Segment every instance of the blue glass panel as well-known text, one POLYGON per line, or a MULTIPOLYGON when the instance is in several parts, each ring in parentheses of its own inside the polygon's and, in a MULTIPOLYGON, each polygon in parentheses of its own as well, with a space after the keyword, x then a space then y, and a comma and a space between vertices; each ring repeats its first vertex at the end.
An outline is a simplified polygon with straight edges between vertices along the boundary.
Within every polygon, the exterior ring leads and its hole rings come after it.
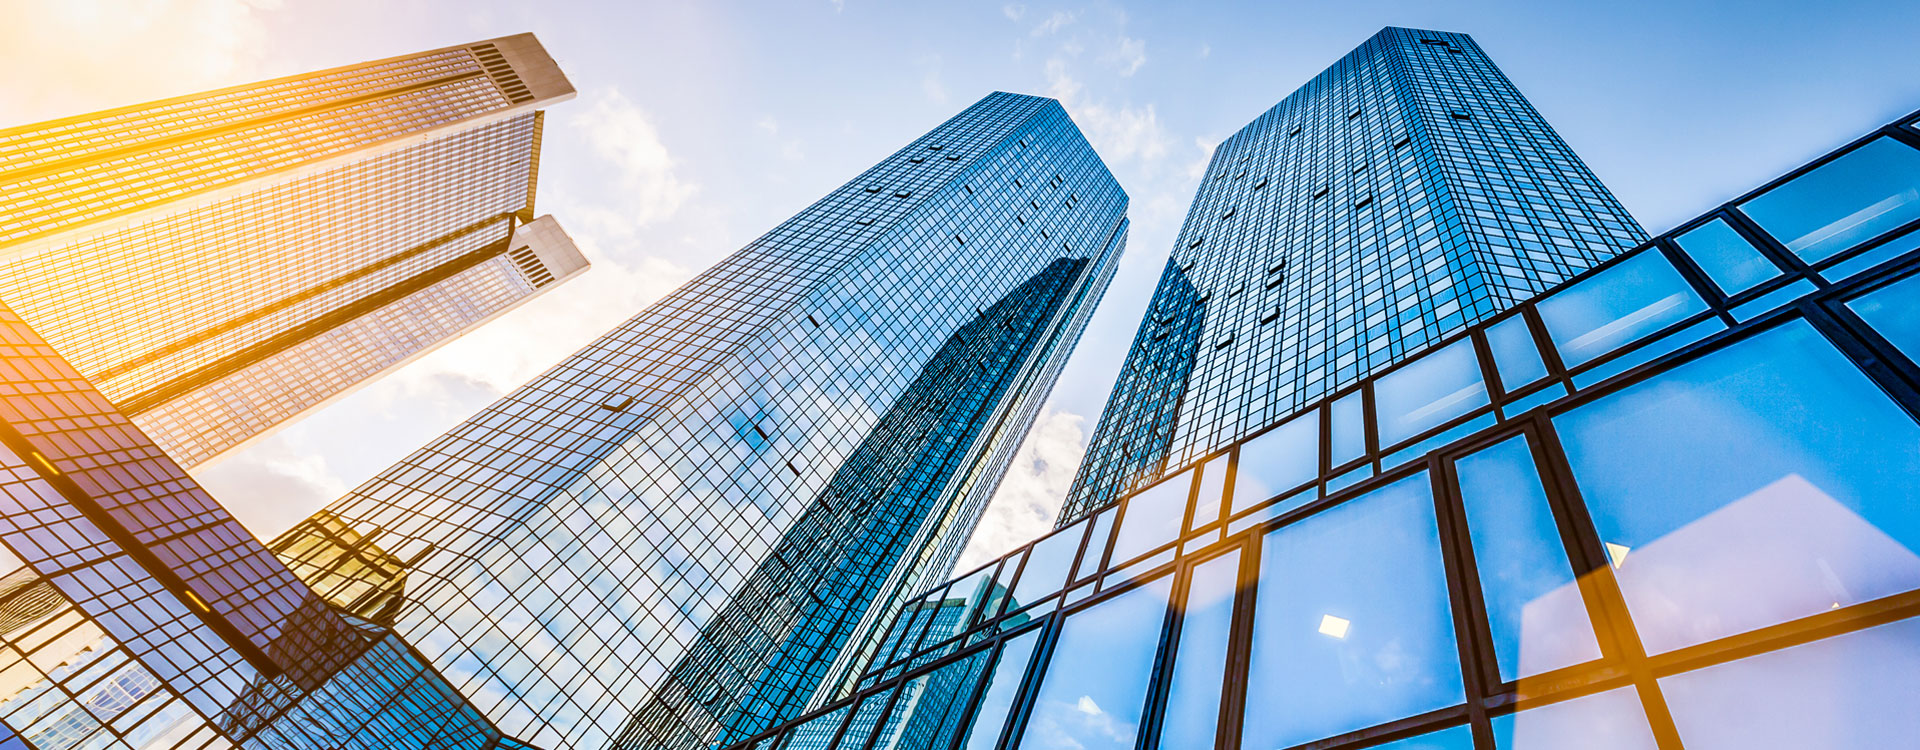
POLYGON ((1429 453, 1496 423, 1495 414, 1486 413, 1446 430, 1418 441, 1383 457, 1381 465, 1388 470, 1407 462, 1424 457, 1429 453))
POLYGON ((1660 252, 1644 251, 1540 302, 1536 307, 1566 366, 1575 367, 1707 309, 1706 305, 1660 252))
POLYGON ((1602 540, 1607 545, 1641 638, 1651 653, 1657 653, 1920 587, 1920 509, 1911 498, 1920 481, 1920 427, 1804 321, 1792 321, 1554 418, 1562 444, 1602 540))
POLYGON ((1134 747, 1168 604, 1172 577, 1165 577, 1068 616, 1060 628, 1060 635, 1048 661, 1018 746, 1033 750, 1072 748, 1090 750, 1126 750, 1134 747))
POLYGON ((1319 411, 1313 409, 1243 444, 1240 449, 1234 489, 1233 512, 1238 512, 1273 496, 1316 479, 1319 474, 1319 411))
POLYGON ((1421 473, 1267 534, 1263 543, 1247 694, 1249 709, 1243 727, 1243 747, 1252 750, 1287 747, 1457 704, 1465 700, 1428 475, 1421 473))
POLYGON ((1875 267, 1920 248, 1920 229, 1890 240, 1874 248, 1833 264, 1821 272, 1822 276, 1833 281, 1839 281, 1875 267))
POLYGON ((1471 730, 1465 726, 1457 726, 1381 745, 1374 746, 1371 750, 1473 750, 1474 746, 1471 730))
POLYGON ((1278 517, 1283 514, 1304 506, 1320 497, 1313 489, 1309 488, 1234 520, 1228 525, 1227 534, 1231 535, 1278 517))
POLYGON ((1190 524, 1191 528, 1198 528, 1218 520, 1221 514, 1223 497, 1226 487, 1226 478, 1230 455, 1224 454, 1207 462, 1202 468, 1197 493, 1194 500, 1194 510, 1190 524))
POLYGON ((1493 717, 1491 721, 1497 749, 1502 750, 1656 750, 1657 745, 1636 692, 1632 687, 1625 687, 1555 703, 1521 712, 1493 717))
POLYGON ((983 649, 908 681, 874 742, 872 747, 887 750, 947 750, 963 728, 966 705, 989 660, 990 650, 983 649))
POLYGON ((1117 565, 1159 546, 1174 541, 1179 535, 1192 486, 1192 473, 1188 470, 1163 481, 1127 499, 1115 536, 1111 562, 1117 565))
POLYGON ((990 750, 996 746, 1004 731, 1009 711, 1018 695, 1026 671, 1031 660, 1042 629, 1036 628, 1009 639, 1004 644, 976 710, 970 720, 971 729, 962 750, 990 750))
POLYGON ((1564 386, 1555 384, 1548 386, 1540 390, 1514 400, 1502 407, 1503 412, 1508 418, 1512 418, 1534 407, 1552 402, 1567 395, 1567 391, 1564 386))
POLYGON ((1920 734, 1920 712, 1914 709, 1920 693, 1920 619, 1909 619, 1661 679, 1660 685, 1681 739, 1690 750, 1726 750, 1760 748, 1912 748, 1920 734))
POLYGON ((1379 442, 1382 447, 1391 446, 1490 403, 1474 349, 1469 338, 1428 353, 1376 380, 1374 386, 1375 410, 1379 442))
POLYGON ((1365 429, 1363 414, 1362 391, 1356 390, 1331 404, 1330 466, 1338 466, 1360 457, 1366 452, 1365 429))
POLYGON ((1012 594, 1013 600, 1008 609, 1015 609, 1060 591, 1066 583, 1085 532, 1085 522, 1083 521, 1042 539, 1031 547, 1023 570, 1012 594))
POLYGON ((1171 748, 1208 748, 1214 746, 1220 708, 1240 554, 1234 551, 1200 564, 1194 570, 1186 597, 1161 731, 1160 746, 1171 748))
POLYGON ((1102 557, 1106 551, 1113 520, 1116 515, 1116 509, 1109 508, 1098 515, 1095 519, 1091 535, 1085 545, 1085 550, 1075 572, 1074 580, 1081 580, 1098 572, 1102 557))
POLYGON ((1846 305, 1912 361, 1920 363, 1920 274, 1891 284, 1849 301, 1846 305))
POLYGON ((1722 219, 1715 219, 1703 225, 1676 237, 1675 241, 1728 296, 1734 295, 1781 274, 1780 269, 1722 219))
POLYGON ((1514 437, 1455 462, 1500 676, 1507 681, 1589 661, 1601 655, 1580 592, 1525 437, 1514 437))
POLYGON ((1539 352, 1524 316, 1515 315, 1486 329, 1485 333, 1504 391, 1511 392, 1534 382, 1547 375, 1547 369, 1539 352))
POLYGON ((782 746, 786 750, 816 750, 829 747, 840 727, 849 714, 850 705, 844 705, 834 710, 816 717, 794 728, 782 746))
POLYGON ((1819 261, 1920 217, 1920 152, 1884 136, 1742 204, 1739 209, 1788 248, 1809 262, 1819 261))
POLYGON ((1738 322, 1745 322, 1796 300, 1815 291, 1816 287, 1807 279, 1799 279, 1747 302, 1735 306, 1728 311, 1738 322))
POLYGON ((1373 464, 1368 463, 1326 480, 1324 494, 1333 495, 1346 488, 1350 487, 1375 475, 1373 464))
POLYGON ((880 691, 862 698, 853 712, 851 720, 834 746, 834 750, 862 750, 879 725, 882 716, 893 696, 892 691, 880 691))
POLYGON ((1643 345, 1571 378, 1575 388, 1587 388, 1726 329, 1726 324, 1720 319, 1712 316, 1643 345))

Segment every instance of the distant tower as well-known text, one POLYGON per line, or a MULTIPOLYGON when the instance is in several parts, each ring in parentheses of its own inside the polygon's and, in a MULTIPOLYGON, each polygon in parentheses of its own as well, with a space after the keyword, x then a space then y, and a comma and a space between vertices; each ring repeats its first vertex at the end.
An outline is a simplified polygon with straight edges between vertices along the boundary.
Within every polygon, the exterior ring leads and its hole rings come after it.
POLYGON ((1467 35, 1387 27, 1217 147, 1060 518, 1062 525, 1325 396, 1645 240, 1646 233, 1467 35))
POLYGON ((453 338, 586 268, 586 261, 550 218, 535 219, 534 202, 544 107, 573 97, 574 90, 532 35, 523 34, 0 131, 0 296, 178 462, 195 466, 453 338))

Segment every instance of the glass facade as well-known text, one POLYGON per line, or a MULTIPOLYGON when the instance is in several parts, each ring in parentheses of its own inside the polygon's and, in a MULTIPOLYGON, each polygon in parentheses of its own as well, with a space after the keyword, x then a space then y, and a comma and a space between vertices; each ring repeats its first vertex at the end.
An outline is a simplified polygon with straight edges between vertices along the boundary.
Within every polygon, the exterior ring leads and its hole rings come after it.
MULTIPOLYGON (((966 745, 946 738, 914 748, 1030 750, 1079 747, 1364 748, 1416 749, 1906 747, 1920 724, 1911 706, 1920 678, 1920 515, 1912 501, 1920 474, 1920 382, 1911 312, 1920 306, 1920 218, 1874 219, 1900 209, 1897 187, 1920 180, 1920 112, 1425 348, 1424 353, 1308 403, 1167 480, 1125 496, 953 584, 987 580, 1020 596, 983 598, 956 622, 913 617, 955 589, 940 586, 902 609, 889 653, 846 700, 818 710, 890 705, 840 730, 836 747, 895 747, 873 728, 909 722, 928 708, 914 688, 935 675, 968 675, 938 720, 968 730, 966 745), (1073 575, 1022 587, 1035 558, 1072 559, 1073 575), (1124 541, 1129 516, 1151 520, 1147 541, 1124 541), (1353 430, 1351 460, 1320 460, 1341 453, 1342 430, 1353 430)), ((735 746, 760 750, 794 747, 805 716, 735 746)))
MULTIPOLYGON (((1217 147, 1067 501, 1063 523, 1171 473, 1317 400, 1411 356, 1646 239, 1646 234, 1468 36, 1388 27, 1217 147)), ((1407 430, 1440 415, 1410 412, 1407 430)), ((1336 462, 1358 454, 1337 450, 1336 462)))
POLYGON ((544 107, 571 98, 573 90, 532 35, 519 35, 0 131, 0 186, 8 209, 0 224, 0 296, 177 460, 191 466, 212 458, 581 271, 586 261, 548 218, 535 219, 533 208, 544 107), (538 252, 515 254, 531 238, 538 252))
MULTIPOLYGON (((331 602, 361 601, 384 616, 502 730, 546 748, 696 747, 743 738, 802 712, 815 696, 851 682, 889 635, 890 614, 905 594, 944 579, 1113 272, 1126 237, 1126 196, 1056 101, 998 92, 962 111, 533 381, 360 487, 276 547, 299 552, 298 572, 331 602)), ((829 747, 843 723, 884 726, 901 736, 948 736, 963 730, 946 719, 887 722, 861 706, 815 722, 802 746, 829 747)), ((980 664, 921 681, 915 695, 930 708, 986 667, 980 664)), ((932 627, 946 626, 965 609, 934 603, 913 610, 932 627)))

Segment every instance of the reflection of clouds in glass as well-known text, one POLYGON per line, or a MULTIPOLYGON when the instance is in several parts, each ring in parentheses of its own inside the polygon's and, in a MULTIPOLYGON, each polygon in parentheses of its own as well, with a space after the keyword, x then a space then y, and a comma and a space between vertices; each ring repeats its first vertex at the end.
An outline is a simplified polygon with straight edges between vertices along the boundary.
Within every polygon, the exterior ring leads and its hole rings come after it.
POLYGON ((1633 688, 1626 687, 1560 702, 1510 715, 1494 717, 1492 721, 1497 747, 1501 750, 1653 750, 1657 745, 1633 688))
POLYGON ((1654 541, 1636 547, 1616 572, 1641 636, 1650 652, 1657 653, 1808 615, 1906 589, 1920 577, 1920 557, 1798 473, 1785 476, 1654 541))

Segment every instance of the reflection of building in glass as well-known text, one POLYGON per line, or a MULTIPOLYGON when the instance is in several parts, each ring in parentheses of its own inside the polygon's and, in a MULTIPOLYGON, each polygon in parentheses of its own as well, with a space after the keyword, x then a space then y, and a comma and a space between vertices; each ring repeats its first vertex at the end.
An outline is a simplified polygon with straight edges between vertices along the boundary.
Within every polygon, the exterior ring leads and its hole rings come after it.
POLYGON ((734 747, 770 750, 803 730, 841 747, 888 746, 890 720, 860 721, 869 706, 920 706, 927 681, 958 665, 955 730, 928 747, 1528 748, 1890 747, 1911 745, 1920 721, 1910 704, 1920 685, 1920 420, 1920 113, 1915 113, 1728 204, 1426 345, 1421 352, 1280 414, 1224 445, 1224 454, 1097 508, 1033 544, 907 604, 891 644, 852 694, 734 747), (930 611, 986 579, 1016 593, 989 599, 956 639, 917 634, 907 613, 930 611))
POLYGON ((544 107, 571 98, 574 90, 531 34, 398 57, 0 131, 0 185, 7 216, 0 224, 0 296, 176 459, 190 466, 206 461, 465 332, 584 269, 587 262, 549 217, 535 218, 533 208, 544 107))
POLYGON ((873 640, 902 594, 944 578, 1110 277, 1124 242, 1126 197, 1056 101, 994 93, 926 134, 554 368, 328 507, 329 519, 370 537, 405 569, 404 597, 393 626, 503 730, 549 748, 688 747, 743 736, 801 711, 822 681, 873 640))
POLYGON ((1176 243, 1151 316, 1143 322, 1062 515, 1063 523, 1211 452, 1320 397, 1346 387, 1645 239, 1645 233, 1468 36, 1388 27, 1218 146, 1176 243), (1194 352, 1178 368, 1154 355, 1177 341, 1194 352), (1184 371, 1177 388, 1165 381, 1184 371))

